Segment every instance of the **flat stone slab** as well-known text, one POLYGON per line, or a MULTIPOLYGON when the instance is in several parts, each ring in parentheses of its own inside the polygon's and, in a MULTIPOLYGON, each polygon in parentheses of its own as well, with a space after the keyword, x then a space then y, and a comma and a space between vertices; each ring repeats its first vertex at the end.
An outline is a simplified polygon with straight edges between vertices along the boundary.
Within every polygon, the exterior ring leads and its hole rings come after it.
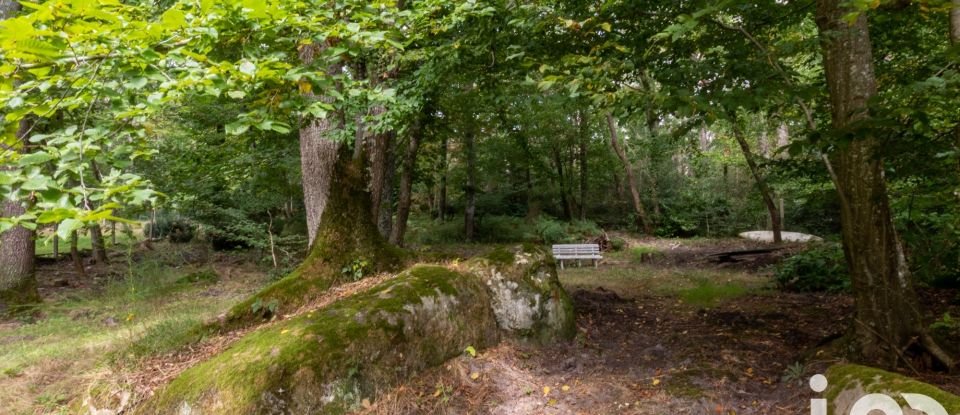
MULTIPOLYGON (((817 236, 796 232, 789 232, 783 231, 781 234, 783 242, 794 242, 805 243, 822 241, 823 239, 817 236)), ((773 231, 749 231, 740 233, 739 237, 750 240, 761 242, 773 242, 773 231)))

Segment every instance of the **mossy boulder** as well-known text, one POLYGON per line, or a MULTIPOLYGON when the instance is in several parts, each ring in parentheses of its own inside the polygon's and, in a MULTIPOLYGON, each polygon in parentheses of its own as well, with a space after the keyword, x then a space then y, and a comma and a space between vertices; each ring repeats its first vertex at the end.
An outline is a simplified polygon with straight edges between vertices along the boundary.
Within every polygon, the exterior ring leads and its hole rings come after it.
POLYGON ((846 415, 859 399, 868 394, 883 394, 891 397, 901 404, 905 414, 919 414, 920 412, 911 410, 901 395, 905 393, 925 395, 937 401, 946 409, 949 415, 960 415, 960 397, 928 384, 897 374, 874 368, 851 364, 833 365, 825 374, 829 382, 825 395, 829 403, 829 414, 834 415, 846 415))
POLYGON ((498 248, 484 256, 472 259, 465 263, 463 270, 482 279, 490 291, 492 301, 491 306, 500 328, 512 337, 544 342, 548 342, 561 338, 571 339, 575 334, 575 326, 573 305, 569 296, 560 284, 557 275, 555 261, 543 248, 529 245, 509 248, 498 248))
POLYGON ((569 298, 559 285, 552 259, 542 250, 526 251, 517 247, 447 268, 419 264, 366 291, 295 317, 265 325, 242 338, 226 350, 181 374, 137 409, 138 414, 186 414, 287 413, 340 414, 357 408, 364 399, 374 400, 380 392, 396 385, 426 368, 438 365, 462 353, 469 346, 479 349, 498 343, 503 334, 542 341, 573 335, 573 311, 569 298))

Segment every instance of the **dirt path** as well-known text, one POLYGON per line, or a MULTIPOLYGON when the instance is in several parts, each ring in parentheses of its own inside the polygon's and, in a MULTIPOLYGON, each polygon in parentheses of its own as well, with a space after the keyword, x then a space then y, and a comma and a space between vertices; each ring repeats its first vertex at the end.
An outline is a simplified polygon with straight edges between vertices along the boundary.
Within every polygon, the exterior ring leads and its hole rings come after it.
POLYGON ((715 252, 755 248, 757 244, 735 240, 694 244, 663 240, 633 241, 631 245, 647 247, 610 256, 600 268, 573 269, 561 273, 561 279, 573 296, 577 310, 579 334, 574 342, 543 347, 508 343, 474 357, 465 355, 420 376, 359 413, 374 414, 434 413, 463 414, 803 414, 812 395, 805 385, 806 379, 831 363, 816 355, 815 348, 844 333, 853 304, 847 296, 790 294, 769 290, 768 265, 779 260, 780 253, 723 264, 713 263, 707 256, 715 252), (744 289, 728 290, 729 285, 744 289))

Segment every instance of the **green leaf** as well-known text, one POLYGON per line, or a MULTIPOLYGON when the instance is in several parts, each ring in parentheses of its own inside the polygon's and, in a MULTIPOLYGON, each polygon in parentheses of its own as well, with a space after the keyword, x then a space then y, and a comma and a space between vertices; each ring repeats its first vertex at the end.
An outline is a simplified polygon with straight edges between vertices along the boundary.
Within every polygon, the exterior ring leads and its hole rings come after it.
POLYGON ((63 240, 69 240, 73 232, 83 227, 83 223, 75 219, 69 218, 71 219, 66 219, 61 222, 60 223, 57 228, 57 235, 63 240))
POLYGON ((236 99, 243 99, 246 95, 245 91, 235 90, 234 91, 230 91, 226 94, 230 97, 236 99))
POLYGON ((32 153, 22 156, 19 160, 19 166, 25 166, 36 165, 45 163, 55 159, 55 157, 45 152, 41 151, 39 152, 32 153))
POLYGON ((225 126, 225 130, 228 135, 241 135, 248 131, 251 125, 238 121, 236 122, 230 123, 225 126))

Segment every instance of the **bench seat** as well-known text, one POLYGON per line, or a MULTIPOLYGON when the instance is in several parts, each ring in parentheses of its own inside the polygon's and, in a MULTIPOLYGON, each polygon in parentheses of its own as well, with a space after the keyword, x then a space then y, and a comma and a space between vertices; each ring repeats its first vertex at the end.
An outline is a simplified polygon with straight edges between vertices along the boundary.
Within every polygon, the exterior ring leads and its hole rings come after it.
POLYGON ((564 260, 577 260, 579 265, 581 260, 592 260, 596 268, 597 262, 603 258, 600 252, 600 248, 598 244, 559 244, 552 246, 552 253, 555 259, 559 260, 561 269, 564 269, 564 260))

